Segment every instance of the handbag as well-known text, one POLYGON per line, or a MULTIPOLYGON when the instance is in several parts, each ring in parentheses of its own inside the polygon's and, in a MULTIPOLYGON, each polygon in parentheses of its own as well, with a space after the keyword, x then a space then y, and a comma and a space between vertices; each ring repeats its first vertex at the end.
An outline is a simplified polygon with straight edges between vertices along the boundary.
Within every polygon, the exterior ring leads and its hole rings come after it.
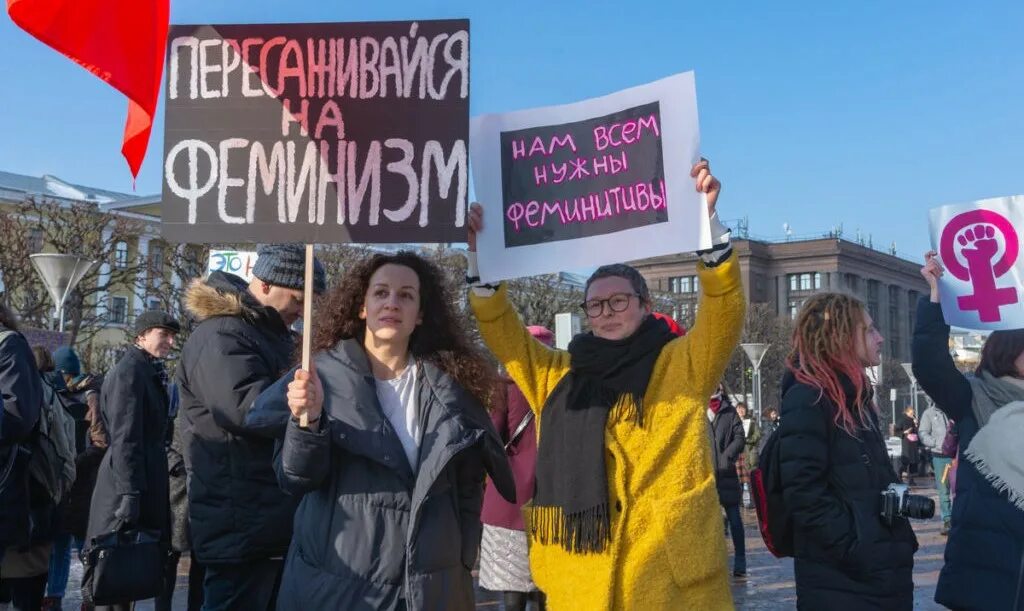
POLYGON ((164 568, 169 550, 161 540, 159 531, 145 530, 116 530, 93 538, 83 556, 84 569, 82 583, 83 602, 95 605, 107 605, 153 598, 161 592, 164 568))

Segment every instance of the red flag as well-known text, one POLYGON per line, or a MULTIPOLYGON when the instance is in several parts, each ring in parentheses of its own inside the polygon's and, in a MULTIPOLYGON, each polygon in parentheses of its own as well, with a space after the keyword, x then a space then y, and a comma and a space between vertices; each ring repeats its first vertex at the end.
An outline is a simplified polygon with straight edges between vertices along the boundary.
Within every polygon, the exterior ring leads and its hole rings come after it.
POLYGON ((169 0, 7 0, 8 13, 14 22, 37 39, 65 55, 124 94, 130 100, 123 139, 122 153, 128 163, 133 177, 137 176, 146 152, 158 99, 169 20, 169 0))

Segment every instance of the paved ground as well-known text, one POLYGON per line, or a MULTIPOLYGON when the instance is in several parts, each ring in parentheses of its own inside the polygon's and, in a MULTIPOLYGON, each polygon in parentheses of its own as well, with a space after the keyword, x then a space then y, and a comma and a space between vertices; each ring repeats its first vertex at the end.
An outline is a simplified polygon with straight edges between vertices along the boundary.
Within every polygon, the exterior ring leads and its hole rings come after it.
MULTIPOLYGON (((748 578, 734 581, 733 592, 737 609, 754 610, 775 610, 794 609, 796 604, 792 561, 775 559, 764 547, 758 532, 753 511, 744 513, 748 562, 748 578)), ((939 534, 940 522, 937 518, 928 522, 914 522, 914 528, 919 540, 920 548, 915 557, 915 609, 930 610, 944 609, 932 601, 942 560, 945 538, 939 534)), ((64 609, 70 611, 78 611, 80 600, 77 595, 81 574, 81 566, 75 560, 68 589, 70 596, 65 600, 64 609)), ((187 568, 187 561, 183 560, 179 569, 179 589, 174 608, 184 611, 187 568)), ((481 589, 478 593, 478 609, 499 611, 501 606, 494 595, 481 589)), ((135 606, 138 611, 153 609, 152 601, 144 601, 135 606)), ((917 488, 914 492, 936 496, 933 488, 917 488)))

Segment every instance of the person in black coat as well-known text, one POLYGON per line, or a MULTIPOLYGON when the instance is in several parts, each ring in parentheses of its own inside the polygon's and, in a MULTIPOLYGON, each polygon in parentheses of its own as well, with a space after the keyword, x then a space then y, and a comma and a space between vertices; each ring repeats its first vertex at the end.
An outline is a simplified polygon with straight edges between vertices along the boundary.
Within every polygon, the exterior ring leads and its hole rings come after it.
POLYGON ((746 576, 745 535, 740 508, 742 495, 740 481, 735 464, 745 448, 745 438, 742 422, 726 393, 723 386, 719 385, 718 389, 709 401, 708 416, 711 422, 710 430, 712 439, 713 457, 715 462, 716 482, 720 502, 726 513, 727 527, 731 533, 734 549, 734 562, 733 575, 739 577, 746 576))
POLYGON ((13 315, 5 306, 0 305, 0 397, 2 404, 0 411, 0 473, 7 473, 6 477, 0 477, 0 558, 8 547, 27 543, 29 530, 28 455, 19 445, 28 439, 40 416, 43 398, 42 382, 27 340, 19 331, 13 315))
POLYGON ((281 586, 277 610, 347 609, 472 611, 475 607, 472 571, 483 531, 480 520, 485 473, 506 500, 515 500, 515 485, 502 444, 483 406, 498 386, 496 372, 470 338, 453 307, 454 300, 444 288, 440 269, 411 252, 378 255, 353 267, 320 309, 330 313, 313 332, 314 367, 285 376, 261 395, 247 422, 284 436, 276 472, 283 488, 301 498, 281 586))
POLYGON ((863 368, 878 364, 883 340, 862 303, 846 294, 822 293, 807 299, 796 320, 793 351, 788 360, 789 370, 783 380, 778 455, 784 502, 793 520, 795 569, 798 609, 909 611, 913 606, 913 556, 918 544, 907 518, 896 518, 890 527, 881 519, 882 492, 898 479, 889 461, 878 415, 863 368))
MULTIPOLYGON (((176 334, 180 331, 180 324, 165 312, 147 311, 138 316, 135 323, 135 340, 105 378, 100 394, 100 416, 108 435, 108 449, 101 462, 90 506, 86 543, 86 550, 92 546, 94 538, 126 528, 132 528, 156 531, 169 543, 167 458, 164 448, 168 410, 167 377, 162 360, 171 352, 176 334)), ((109 606, 115 609, 128 609, 132 600, 109 606)))
MULTIPOLYGON (((192 553, 206 568, 204 583, 204 610, 215 611, 234 609, 261 611, 274 608, 285 553, 292 537, 291 526, 298 500, 279 489, 273 467, 274 437, 246 427, 245 420, 259 394, 289 369, 295 344, 290 327, 302 314, 304 275, 304 247, 298 244, 261 246, 251 282, 224 272, 214 272, 205 280, 195 280, 186 292, 186 308, 199 322, 184 345, 176 375, 180 399, 179 415, 188 483, 188 508, 192 553)), ((314 292, 321 293, 325 286, 324 268, 315 260, 314 292)))
POLYGON ((940 573, 935 595, 936 602, 953 609, 976 610, 1003 609, 1018 611, 1024 609, 1024 591, 1020 585, 1024 571, 1024 485, 1018 476, 1024 471, 1024 454, 1019 436, 1020 424, 1000 427, 1010 438, 1002 445, 977 443, 978 439, 999 432, 999 425, 986 427, 986 422, 1024 399, 1024 330, 993 331, 985 342, 978 368, 973 374, 965 375, 958 370, 948 350, 950 329, 943 319, 938 281, 944 270, 933 252, 928 252, 921 272, 931 287, 929 298, 922 298, 918 305, 912 348, 913 373, 921 387, 942 411, 956 423, 959 454, 949 537, 945 550, 945 563, 940 573), (994 455, 987 461, 983 449, 987 444, 994 455), (1017 478, 998 469, 998 465, 1008 466, 1017 478))
POLYGON ((917 472, 920 459, 920 444, 918 430, 919 424, 912 407, 907 407, 903 414, 896 420, 894 429, 896 434, 901 437, 901 475, 906 472, 907 476, 906 482, 910 485, 915 485, 914 477, 917 472))

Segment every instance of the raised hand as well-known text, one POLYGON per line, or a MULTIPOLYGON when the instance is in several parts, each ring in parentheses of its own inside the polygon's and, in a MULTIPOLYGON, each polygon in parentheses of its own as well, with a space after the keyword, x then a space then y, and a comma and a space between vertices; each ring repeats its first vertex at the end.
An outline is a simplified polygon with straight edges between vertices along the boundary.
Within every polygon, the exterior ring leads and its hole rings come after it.
POLYGON ((925 255, 925 265, 921 268, 920 273, 929 285, 930 289, 930 300, 934 303, 939 303, 940 299, 938 280, 944 274, 944 269, 938 258, 937 253, 933 250, 929 250, 925 255))
POLYGON ((468 251, 472 252, 476 252, 477 248, 477 233, 483 229, 483 207, 478 203, 474 202, 470 206, 467 225, 468 227, 468 251))
POLYGON ((701 160, 691 168, 691 175, 695 180, 695 186, 697 191, 706 194, 707 207, 709 216, 713 216, 716 209, 717 200, 721 190, 721 183, 711 172, 709 162, 706 158, 701 158, 701 160))

